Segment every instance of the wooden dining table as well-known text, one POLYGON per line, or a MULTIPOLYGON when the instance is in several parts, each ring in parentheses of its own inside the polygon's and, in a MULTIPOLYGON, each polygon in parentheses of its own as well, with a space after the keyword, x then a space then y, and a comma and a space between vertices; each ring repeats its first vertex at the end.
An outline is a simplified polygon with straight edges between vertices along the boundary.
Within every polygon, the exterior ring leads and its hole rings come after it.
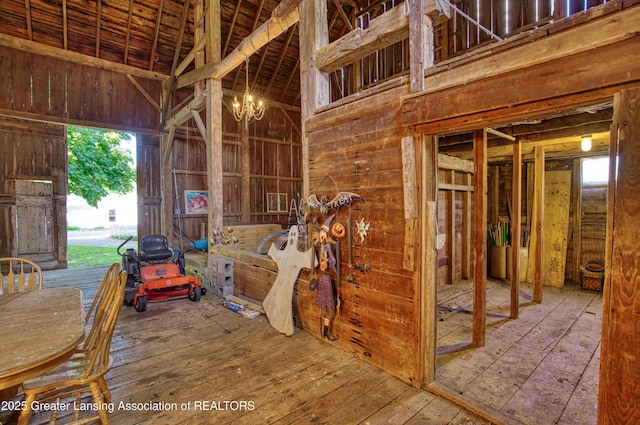
POLYGON ((83 341, 85 329, 82 292, 74 288, 50 288, 40 290, 0 295, 0 390, 10 389, 29 379, 36 377, 61 364, 71 357, 76 347, 83 341))

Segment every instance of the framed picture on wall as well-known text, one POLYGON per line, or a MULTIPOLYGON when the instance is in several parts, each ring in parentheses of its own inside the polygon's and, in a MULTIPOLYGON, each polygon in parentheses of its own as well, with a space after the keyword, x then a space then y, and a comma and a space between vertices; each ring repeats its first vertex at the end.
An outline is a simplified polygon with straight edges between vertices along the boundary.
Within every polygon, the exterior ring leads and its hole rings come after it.
POLYGON ((208 192, 206 191, 185 190, 185 206, 186 214, 206 214, 208 210, 208 192))

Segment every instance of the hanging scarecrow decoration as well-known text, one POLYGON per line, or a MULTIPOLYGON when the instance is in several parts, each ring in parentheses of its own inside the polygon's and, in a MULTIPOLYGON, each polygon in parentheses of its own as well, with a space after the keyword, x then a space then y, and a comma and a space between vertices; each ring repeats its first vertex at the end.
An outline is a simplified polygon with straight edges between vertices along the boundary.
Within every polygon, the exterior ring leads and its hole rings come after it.
MULTIPOLYGON (((327 196, 310 195, 303 203, 307 213, 313 211, 320 214, 315 216, 312 221, 318 223, 324 218, 324 223, 315 229, 313 236, 314 252, 318 265, 314 272, 318 274, 311 279, 309 289, 313 291, 317 289, 317 297, 316 302, 321 311, 320 316, 320 332, 322 337, 333 341, 338 338, 333 332, 333 321, 340 313, 342 301, 340 296, 341 280, 341 240, 347 237, 349 260, 349 267, 352 267, 352 240, 351 207, 354 202, 365 202, 364 198, 356 193, 348 192, 339 192, 331 199, 327 196), (341 222, 335 219, 338 212, 341 207, 347 207, 349 211, 348 222, 346 226, 341 222)), ((327 178, 334 179, 327 174, 327 178)))
POLYGON ((331 245, 336 242, 332 238, 330 229, 331 223, 335 216, 335 214, 328 218, 317 231, 316 244, 316 250, 319 261, 319 277, 317 281, 317 297, 316 302, 321 311, 320 320, 320 330, 323 337, 332 341, 336 339, 332 331, 332 326, 336 311, 336 292, 333 280, 330 271, 337 275, 336 260, 331 245))

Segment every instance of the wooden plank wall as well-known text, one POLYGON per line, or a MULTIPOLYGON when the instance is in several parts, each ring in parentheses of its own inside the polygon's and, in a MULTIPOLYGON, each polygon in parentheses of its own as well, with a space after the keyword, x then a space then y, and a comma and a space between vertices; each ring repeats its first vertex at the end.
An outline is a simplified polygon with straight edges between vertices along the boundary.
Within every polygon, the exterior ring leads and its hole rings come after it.
POLYGON ((0 257, 16 255, 15 216, 15 207, 16 201, 12 179, 51 180, 53 184, 53 216, 55 220, 54 263, 47 264, 45 268, 49 268, 64 265, 66 258, 66 197, 67 191, 65 131, 63 126, 37 123, 6 118, 0 118, 0 188, 0 257))
MULTIPOLYGON (((573 238, 577 237, 577 230, 573 226, 573 220, 569 221, 567 231, 568 240, 565 270, 565 280, 579 284, 579 270, 576 270, 576 264, 580 265, 589 260, 597 260, 604 261, 607 187, 602 185, 582 187, 581 211, 576 213, 581 214, 580 230, 581 234, 579 251, 574 249, 573 238)), ((506 193, 511 193, 512 181, 512 167, 508 164, 501 164, 499 168, 499 184, 498 199, 496 203, 500 217, 508 217, 506 193)), ((545 167, 547 171, 556 170, 569 170, 574 173, 579 171, 575 169, 573 160, 548 160, 545 167)), ((581 193, 572 187, 569 209, 569 217, 575 217, 577 205, 575 195, 581 193)), ((527 214, 527 197, 523 195, 522 204, 523 230, 528 229, 530 225, 526 223, 527 214)), ((528 166, 523 171, 523 187, 526 187, 528 166)), ((576 179, 571 184, 577 184, 576 179)))
MULTIPOLYGON (((294 113, 276 108, 267 108, 263 120, 250 122, 248 132, 248 158, 243 155, 241 129, 242 122, 236 121, 226 108, 223 112, 222 169, 223 177, 223 200, 209 199, 209 202, 223 202, 223 226, 253 223, 275 223, 285 227, 289 219, 289 208, 292 198, 298 207, 302 190, 301 149, 300 134, 298 128, 292 123, 297 119, 294 113), (274 213, 267 210, 267 193, 285 193, 288 201, 284 212, 274 213), (249 181, 249 205, 243 205, 243 181, 246 177, 249 181), (243 220, 243 208, 248 208, 249 222, 243 220), (244 175, 243 161, 249 161, 248 175, 244 175)), ((184 190, 207 191, 206 144, 194 121, 190 120, 176 131, 170 164, 175 171, 175 185, 171 182, 172 194, 163 194, 173 206, 174 237, 179 237, 176 207, 180 209, 181 228, 187 240, 195 240, 206 236, 207 214, 186 214, 184 190)))
MULTIPOLYGON (((371 271, 364 272, 348 267, 348 243, 342 244, 340 253, 343 281, 336 284, 341 306, 332 327, 338 339, 331 343, 387 371, 405 381, 419 386, 418 346, 419 306, 417 291, 418 272, 405 270, 403 266, 405 235, 402 150, 401 139, 408 134, 401 124, 401 97, 407 93, 407 86, 399 86, 370 97, 364 96, 350 103, 332 108, 307 120, 310 160, 310 193, 331 198, 339 191, 357 192, 366 199, 366 203, 355 203, 352 208, 341 208, 334 219, 346 223, 350 213, 353 221, 362 220, 370 224, 368 235, 362 244, 354 231, 353 246, 353 261, 370 265, 371 271), (344 279, 352 274, 353 283, 344 279)), ((320 310, 316 304, 316 293, 308 289, 309 274, 303 274, 296 287, 295 303, 303 328, 320 339, 320 310)))
POLYGON ((160 158, 160 142, 159 137, 143 135, 137 135, 136 141, 137 145, 137 186, 138 206, 138 236, 140 237, 150 234, 160 234, 162 227, 162 214, 161 203, 162 205, 160 158))
MULTIPOLYGON (((160 121, 160 114, 124 74, 16 50, 0 46, 0 111, 13 112, 19 115, 42 120, 131 131, 157 131, 160 121)), ((153 98, 159 101, 161 93, 161 83, 157 81, 135 78, 139 85, 153 98)))

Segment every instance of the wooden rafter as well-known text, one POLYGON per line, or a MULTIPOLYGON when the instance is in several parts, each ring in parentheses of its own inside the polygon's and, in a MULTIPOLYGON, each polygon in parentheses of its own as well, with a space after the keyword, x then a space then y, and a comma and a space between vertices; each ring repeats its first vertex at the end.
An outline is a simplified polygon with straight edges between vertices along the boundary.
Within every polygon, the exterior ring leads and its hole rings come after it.
POLYGON ((344 21, 350 32, 354 29, 354 28, 350 20, 344 11, 341 4, 340 4, 339 0, 333 0, 333 1, 336 6, 338 12, 344 21))
POLYGON ((295 65, 293 69, 290 73, 289 77, 284 87, 283 88, 280 99, 283 100, 285 97, 285 95, 289 88, 295 75, 298 73, 300 64, 300 59, 298 58, 295 65))
POLYGON ((237 19, 238 14, 240 10, 242 4, 242 0, 238 0, 236 4, 236 8, 233 15, 229 28, 225 42, 223 46, 222 52, 226 52, 228 48, 231 38, 231 37, 234 32, 234 30, 237 19))
POLYGON ((68 50, 68 29, 67 8, 67 0, 62 0, 62 8, 63 30, 63 46, 64 50, 68 50))
POLYGON ((175 71, 175 76, 176 78, 181 75, 184 71, 195 58, 197 53, 202 50, 206 42, 206 39, 202 38, 195 45, 187 55, 177 67, 175 71))
POLYGON ((287 29, 296 23, 299 19, 298 6, 302 0, 282 0, 273 11, 271 17, 256 30, 248 36, 226 57, 218 63, 207 63, 206 65, 179 77, 177 87, 178 88, 184 87, 207 78, 220 79, 238 66, 248 57, 264 46, 270 41, 276 38, 287 29))
POLYGON ((126 37, 125 41, 124 52, 123 63, 127 65, 131 33, 131 26, 133 10, 133 4, 134 0, 129 0, 129 6, 127 22, 126 37))
POLYGON ((161 110, 160 106, 156 100, 139 84, 135 78, 128 74, 126 74, 127 78, 149 102, 155 109, 159 111, 161 110))
POLYGON ((100 51, 101 29, 101 22, 102 4, 102 0, 97 0, 96 5, 96 17, 95 38, 96 36, 95 45, 95 57, 98 58, 100 57, 100 51))
POLYGON ((161 21, 163 11, 164 7, 164 0, 160 0, 158 7, 157 19, 154 33, 154 37, 151 50, 149 66, 149 70, 153 70, 153 66, 155 61, 156 52, 158 40, 161 21))
MULTIPOLYGON (((269 50, 269 44, 265 45, 260 56, 260 59, 253 82, 250 86, 251 86, 251 90, 254 91, 258 81, 258 76, 259 76, 263 66, 269 50)), ((248 68, 247 71, 248 73, 248 68)))
POLYGON ((280 68, 285 56, 285 54, 292 40, 297 24, 287 30, 290 32, 284 46, 281 50, 280 54, 278 58, 276 66, 269 82, 266 88, 267 93, 270 92, 276 77, 278 75, 280 68))
MULTIPOLYGON (((179 35, 174 48, 174 55, 171 72, 168 81, 166 100, 164 103, 162 113, 162 117, 166 117, 170 107, 173 89, 175 85, 176 71, 178 64, 181 49, 189 11, 190 9, 190 1, 185 1, 179 35)), ((204 44, 205 39, 202 39, 200 45, 204 44)))
POLYGON ((84 65, 109 70, 115 72, 137 76, 154 80, 162 80, 166 79, 166 75, 156 72, 149 71, 131 66, 113 62, 71 51, 43 45, 43 44, 2 34, 0 34, 0 45, 18 50, 67 61, 80 65, 84 65))
POLYGON ((32 24, 31 9, 30 0, 25 0, 25 14, 27 30, 27 35, 29 40, 33 40, 32 24))
MULTIPOLYGON (((259 20, 264 4, 264 0, 260 0, 254 16, 253 21, 251 28, 251 33, 253 33, 257 27, 258 25, 259 20)), ((239 79, 241 75, 241 67, 240 67, 236 69, 236 71, 233 80, 232 88, 235 88, 239 79)))

